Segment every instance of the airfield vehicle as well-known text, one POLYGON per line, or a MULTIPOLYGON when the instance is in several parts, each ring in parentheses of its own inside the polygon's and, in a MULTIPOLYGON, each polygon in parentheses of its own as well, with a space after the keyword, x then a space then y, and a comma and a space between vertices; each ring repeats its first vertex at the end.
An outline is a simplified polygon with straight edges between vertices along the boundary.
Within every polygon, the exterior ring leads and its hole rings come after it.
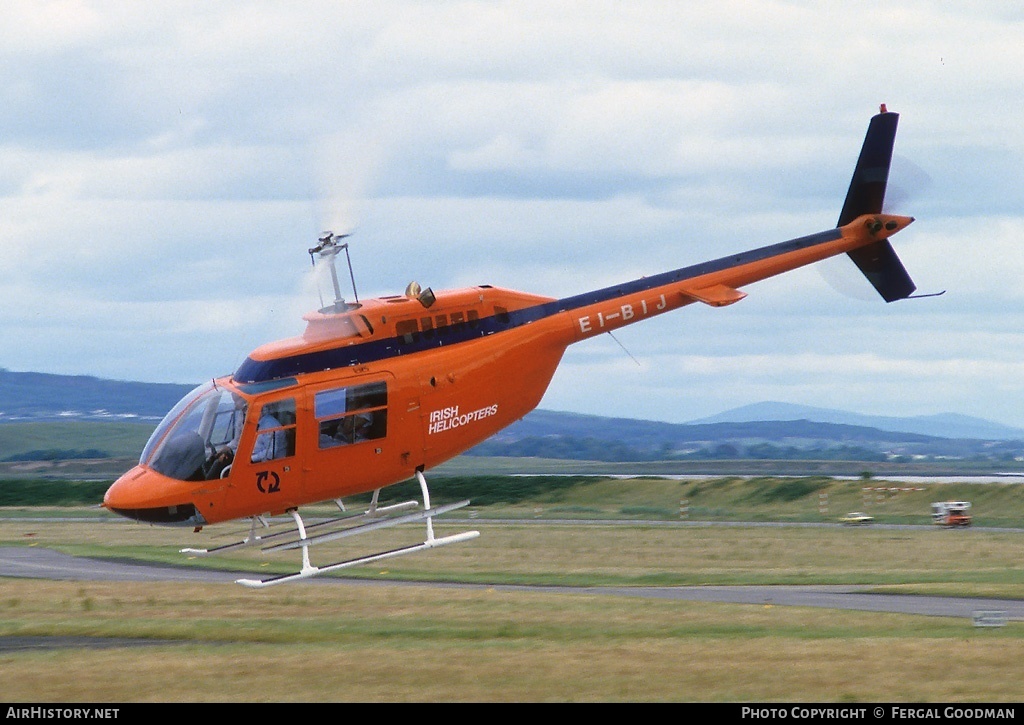
POLYGON ((843 516, 840 520, 843 524, 850 525, 864 525, 874 523, 874 517, 871 516, 863 512, 852 512, 843 516))
POLYGON ((933 524, 950 527, 963 527, 970 526, 972 522, 972 516, 968 512, 971 507, 971 503, 967 501, 947 501, 943 502, 935 502, 931 504, 933 524))

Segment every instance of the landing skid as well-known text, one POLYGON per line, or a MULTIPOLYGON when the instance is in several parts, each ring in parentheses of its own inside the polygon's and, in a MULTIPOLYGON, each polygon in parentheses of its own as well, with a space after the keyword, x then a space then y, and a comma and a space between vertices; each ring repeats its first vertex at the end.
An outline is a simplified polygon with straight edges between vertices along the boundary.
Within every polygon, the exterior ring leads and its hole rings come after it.
POLYGON ((470 531, 441 538, 428 538, 422 543, 336 563, 320 567, 316 567, 309 564, 308 551, 308 545, 303 545, 302 550, 303 562, 301 570, 297 573, 259 580, 253 579, 237 579, 236 583, 252 588, 263 588, 278 584, 292 582, 314 577, 329 572, 360 565, 415 552, 470 540, 479 536, 479 531, 470 531))
POLYGON ((260 588, 307 579, 333 571, 470 540, 479 536, 479 531, 470 531, 438 538, 434 536, 433 517, 469 505, 469 500, 431 508, 428 488, 422 473, 417 470, 416 475, 423 497, 423 510, 396 516, 390 514, 418 506, 419 502, 411 501, 380 508, 376 507, 377 491, 368 510, 362 513, 345 516, 306 526, 296 510, 290 512, 296 524, 296 528, 261 537, 255 534, 258 521, 255 517, 249 535, 243 541, 211 549, 198 550, 182 549, 183 553, 207 554, 247 546, 254 546, 275 538, 298 534, 298 538, 261 548, 266 552, 301 549, 301 570, 295 573, 260 579, 237 579, 236 583, 252 588, 260 588), (421 543, 317 567, 310 564, 309 547, 318 544, 401 524, 426 520, 426 537, 421 543), (386 518, 312 536, 307 535, 309 530, 335 524, 352 522, 359 518, 375 519, 382 515, 386 518))

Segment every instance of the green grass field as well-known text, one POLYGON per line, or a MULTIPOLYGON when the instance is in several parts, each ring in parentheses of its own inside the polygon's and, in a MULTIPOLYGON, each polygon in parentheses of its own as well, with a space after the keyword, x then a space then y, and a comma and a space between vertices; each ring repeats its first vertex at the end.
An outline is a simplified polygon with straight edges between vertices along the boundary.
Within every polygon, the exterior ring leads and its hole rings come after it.
MULTIPOLYGON (((0 581, 0 637, 117 637, 158 643, 145 646, 0 652, 6 699, 25 702, 282 701, 696 701, 881 702, 1019 701, 1024 692, 1024 624, 982 630, 963 619, 775 606, 694 603, 497 588, 507 584, 565 585, 856 584, 868 591, 1024 597, 1024 530, 811 526, 665 525, 680 518, 679 501, 688 501, 688 518, 829 522, 848 510, 866 508, 881 520, 925 524, 930 499, 971 498, 979 521, 1005 525, 1020 519, 1018 487, 991 485, 902 491, 873 481, 870 506, 861 481, 723 478, 697 481, 582 479, 572 485, 543 485, 543 479, 520 482, 504 498, 469 510, 467 520, 436 524, 438 535, 478 527, 482 536, 471 542, 348 571, 356 580, 340 586, 306 583, 255 592, 232 584, 69 582, 11 579, 0 581), (471 589, 442 589, 423 584, 441 581, 494 585, 471 589)), ((95 508, 18 508, 0 512, 0 546, 46 546, 74 554, 267 572, 294 570, 298 555, 247 551, 214 559, 188 559, 177 552, 184 546, 214 546, 242 536, 244 527, 226 525, 199 532, 107 520, 95 508)), ((413 542, 423 534, 420 526, 394 529, 313 549, 313 564, 413 542)), ((459 496, 473 481, 456 482, 444 495, 438 478, 438 496, 459 496)), ((478 486, 482 497, 497 496, 506 480, 478 486)))
POLYGON ((1024 644, 1020 625, 981 631, 964 620, 781 607, 690 603, 577 594, 442 589, 397 585, 301 586, 254 592, 229 584, 213 585, 32 582, 6 581, 0 601, 0 626, 4 635, 53 634, 143 638, 163 643, 101 650, 73 648, 36 652, 0 653, 5 698, 13 702, 464 702, 624 701, 887 702, 1015 702, 1021 699, 1024 644))
POLYGON ((95 449, 110 457, 137 458, 155 427, 153 423, 76 421, 24 422, 0 424, 0 459, 22 456, 33 451, 95 449))
MULTIPOLYGON (((552 476, 542 475, 438 475, 431 477, 431 496, 438 504, 470 498, 472 515, 484 518, 622 518, 640 520, 770 521, 787 522, 834 522, 850 511, 866 511, 880 523, 928 524, 933 500, 971 500, 975 526, 1024 528, 1024 496, 1018 484, 926 483, 907 484, 897 479, 878 478, 855 480, 825 477, 729 476, 679 480, 655 476, 623 479, 597 475, 552 476)), ((111 480, 68 480, 46 477, 22 478, 0 481, 0 507, 8 507, 7 516, 16 515, 15 507, 98 505, 111 480)), ((418 485, 411 481, 384 489, 383 500, 395 501, 420 497, 418 485)), ((334 507, 320 507, 325 514, 334 507)))

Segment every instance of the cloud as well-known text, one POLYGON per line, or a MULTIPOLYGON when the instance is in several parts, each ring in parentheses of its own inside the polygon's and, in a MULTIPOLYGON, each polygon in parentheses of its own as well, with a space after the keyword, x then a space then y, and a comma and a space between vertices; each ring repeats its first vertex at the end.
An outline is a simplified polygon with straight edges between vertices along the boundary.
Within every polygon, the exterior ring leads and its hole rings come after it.
POLYGON ((412 278, 436 289, 484 282, 559 297, 802 235, 834 225, 868 119, 882 101, 902 114, 896 149, 931 177, 926 189, 894 167, 891 200, 919 220, 894 241, 922 292, 949 290, 944 297, 885 306, 849 265, 841 272, 869 298, 854 300, 808 269, 751 286, 749 299, 725 311, 696 306, 618 333, 640 367, 609 340, 571 348, 543 404, 567 409, 634 408, 671 421, 765 398, 819 404, 843 391, 850 408, 895 414, 932 411, 945 401, 976 414, 997 410, 1005 423, 1024 424, 1013 406, 1015 357, 1021 351, 1019 194, 1024 138, 1015 104, 1023 73, 1022 11, 993 0, 950 9, 908 0, 875 6, 732 0, 709 5, 656 2, 256 2, 243 5, 158 0, 149 3, 12 1, 6 4, 0 46, 6 76, 0 83, 0 289, 21 304, 3 312, 0 337, 5 367, 188 382, 230 369, 252 346, 300 326, 295 303, 308 269, 307 249, 322 229, 355 230, 351 250, 361 295, 396 293, 412 278))

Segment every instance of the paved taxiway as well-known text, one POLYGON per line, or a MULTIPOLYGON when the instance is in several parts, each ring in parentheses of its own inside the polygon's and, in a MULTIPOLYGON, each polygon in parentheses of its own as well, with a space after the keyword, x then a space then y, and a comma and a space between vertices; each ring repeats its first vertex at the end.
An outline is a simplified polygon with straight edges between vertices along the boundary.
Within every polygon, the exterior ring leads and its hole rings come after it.
MULTIPOLYGON (((837 609, 972 618, 977 611, 1000 611, 1009 620, 1024 620, 1024 600, 864 593, 862 586, 784 586, 585 587, 558 587, 511 585, 484 585, 361 580, 325 577, 291 585, 300 586, 306 584, 364 586, 421 586, 619 596, 779 606, 802 606, 837 609)), ((77 557, 40 547, 0 547, 0 576, 75 581, 168 581, 231 582, 252 573, 214 571, 200 568, 163 566, 77 557)))

